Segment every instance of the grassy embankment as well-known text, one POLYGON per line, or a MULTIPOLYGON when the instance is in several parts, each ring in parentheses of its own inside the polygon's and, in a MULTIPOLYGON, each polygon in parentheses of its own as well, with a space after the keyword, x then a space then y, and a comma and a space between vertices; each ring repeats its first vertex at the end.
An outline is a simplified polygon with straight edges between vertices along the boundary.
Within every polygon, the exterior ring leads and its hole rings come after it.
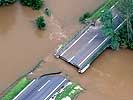
POLYGON ((13 87, 6 93, 5 94, 2 98, 1 100, 11 100, 21 92, 32 80, 30 80, 25 77, 21 79, 16 83, 17 84, 13 87))
MULTIPOLYGON (((105 10, 109 10, 118 0, 106 0, 104 4, 94 11, 88 18, 84 18, 83 23, 87 23, 94 19, 96 19, 100 18, 103 13, 105 10)), ((83 13, 83 15, 81 17, 85 15, 83 13)))
POLYGON ((78 84, 74 83, 72 83, 70 82, 63 90, 63 91, 56 96, 55 100, 61 100, 65 99, 68 100, 72 100, 83 90, 78 84))

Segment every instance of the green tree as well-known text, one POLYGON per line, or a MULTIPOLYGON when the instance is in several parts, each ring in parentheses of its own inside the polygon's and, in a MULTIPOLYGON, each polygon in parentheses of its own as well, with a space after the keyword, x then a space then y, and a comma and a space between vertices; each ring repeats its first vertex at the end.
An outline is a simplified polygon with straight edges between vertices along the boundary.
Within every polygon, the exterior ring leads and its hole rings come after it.
POLYGON ((45 20, 43 16, 41 16, 37 17, 37 19, 35 21, 37 26, 40 30, 44 30, 46 28, 46 24, 45 20))
POLYGON ((0 0, 0 6, 4 6, 15 3, 17 1, 15 0, 0 0))
POLYGON ((111 48, 114 50, 118 50, 120 45, 120 40, 121 40, 119 36, 119 32, 115 32, 113 28, 113 19, 112 21, 113 17, 111 11, 107 10, 106 12, 105 10, 101 17, 100 21, 102 22, 103 27, 101 29, 102 33, 106 36, 110 36, 111 38, 111 48))
POLYGON ((43 1, 41 0, 20 0, 20 3, 25 6, 31 7, 33 10, 37 10, 41 9, 43 5, 43 1))
POLYGON ((91 13, 87 12, 85 13, 79 18, 79 22, 82 23, 86 23, 86 18, 87 20, 90 16, 90 14, 91 13))
POLYGON ((44 12, 47 16, 51 16, 51 10, 48 8, 47 7, 44 11, 44 12))
POLYGON ((127 39, 128 42, 133 41, 133 27, 132 29, 133 25, 131 22, 131 18, 133 15, 133 0, 120 0, 118 4, 117 3, 117 8, 120 12, 120 16, 121 15, 126 19, 127 29, 128 38, 127 39))

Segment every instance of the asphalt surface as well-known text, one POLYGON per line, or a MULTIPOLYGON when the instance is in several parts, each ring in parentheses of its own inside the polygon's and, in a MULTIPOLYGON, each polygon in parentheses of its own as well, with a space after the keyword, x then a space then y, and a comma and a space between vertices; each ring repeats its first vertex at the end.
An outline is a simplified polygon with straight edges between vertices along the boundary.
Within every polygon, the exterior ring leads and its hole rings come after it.
MULTIPOLYGON (((104 43, 110 43, 110 39, 107 37, 103 36, 103 33, 99 30, 101 30, 101 25, 97 26, 95 26, 89 25, 89 27, 85 30, 81 32, 83 32, 78 38, 74 39, 69 43, 68 42, 69 48, 68 46, 65 50, 59 51, 58 56, 59 54, 59 57, 70 63, 75 66, 79 68, 80 69, 82 69, 83 66, 85 62, 86 62, 94 56, 95 56, 95 55, 104 43)), ((114 19, 113 17, 113 25, 114 29, 117 29, 124 20, 123 19, 123 18, 118 15, 118 11, 117 11, 114 9, 112 9, 114 19)))
POLYGON ((48 100, 57 92, 67 83, 68 83, 68 80, 61 76, 45 76, 43 77, 42 77, 38 79, 35 80, 29 87, 24 90, 26 91, 23 91, 20 95, 13 99, 14 100, 48 100))

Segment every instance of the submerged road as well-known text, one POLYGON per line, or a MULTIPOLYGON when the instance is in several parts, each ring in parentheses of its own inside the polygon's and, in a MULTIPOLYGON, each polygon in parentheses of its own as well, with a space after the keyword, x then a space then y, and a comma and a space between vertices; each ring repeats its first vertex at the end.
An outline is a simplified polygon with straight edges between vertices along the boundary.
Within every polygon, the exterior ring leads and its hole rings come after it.
POLYGON ((68 83, 68 80, 65 78, 61 76, 45 76, 34 80, 33 81, 28 88, 24 89, 26 90, 24 91, 13 99, 14 100, 48 100, 57 92, 67 83, 68 83))

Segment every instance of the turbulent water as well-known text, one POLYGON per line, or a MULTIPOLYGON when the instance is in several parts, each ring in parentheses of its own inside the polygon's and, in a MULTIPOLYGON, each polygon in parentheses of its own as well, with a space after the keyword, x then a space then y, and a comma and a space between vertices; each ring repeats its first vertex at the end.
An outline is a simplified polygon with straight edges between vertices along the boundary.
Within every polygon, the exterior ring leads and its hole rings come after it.
POLYGON ((82 26, 79 24, 78 19, 81 14, 86 11, 92 12, 105 1, 103 0, 47 0, 45 6, 50 8, 52 12, 52 16, 49 18, 45 16, 48 25, 47 30, 43 31, 39 31, 35 26, 33 21, 37 16, 42 14, 43 12, 33 11, 29 8, 23 7, 18 4, 10 5, 12 6, 4 7, 0 8, 0 69, 1 67, 0 74, 0 91, 6 88, 11 83, 24 73, 31 69, 40 59, 44 59, 46 62, 44 66, 33 74, 34 77, 44 74, 45 72, 58 71, 63 71, 66 76, 72 80, 81 84, 86 90, 79 96, 77 100, 89 100, 87 99, 96 100, 131 100, 133 97, 132 93, 133 91, 133 78, 132 80, 133 74, 133 66, 132 68, 133 62, 133 51, 127 50, 123 50, 117 51, 107 50, 92 64, 90 69, 89 69, 83 74, 78 74, 76 69, 70 65, 61 60, 54 58, 53 54, 59 44, 60 44, 70 36, 81 28, 82 26))

